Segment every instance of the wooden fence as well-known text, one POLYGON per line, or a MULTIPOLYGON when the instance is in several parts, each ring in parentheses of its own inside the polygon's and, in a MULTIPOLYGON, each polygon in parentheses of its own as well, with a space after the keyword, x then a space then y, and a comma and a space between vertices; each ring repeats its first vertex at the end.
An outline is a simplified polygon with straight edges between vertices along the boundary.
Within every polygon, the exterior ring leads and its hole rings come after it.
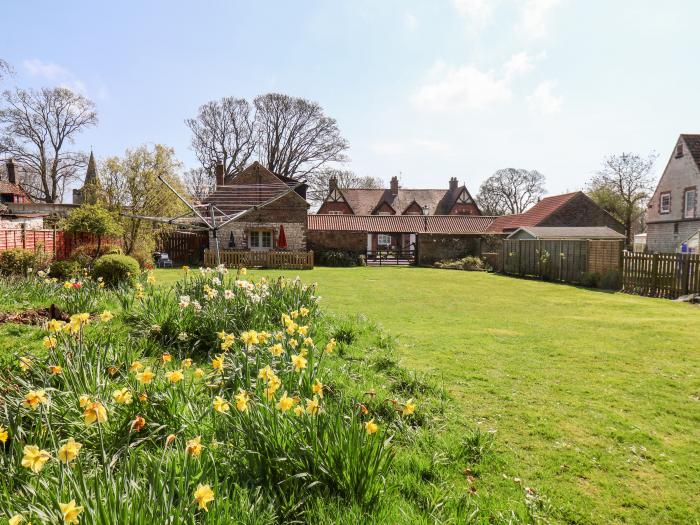
POLYGON ((160 234, 157 239, 157 251, 168 253, 169 258, 177 263, 184 264, 198 264, 202 262, 204 251, 209 243, 208 232, 165 231, 160 234))
POLYGON ((588 272, 604 273, 613 270, 619 270, 622 245, 620 241, 591 240, 509 240, 505 239, 503 243, 501 256, 502 270, 506 274, 537 277, 553 281, 576 283, 580 283, 584 274, 588 272))
MULTIPOLYGON (((304 269, 312 269, 314 265, 313 251, 305 252, 261 251, 243 251, 221 250, 220 255, 221 263, 228 267, 250 267, 273 268, 304 269)), ((204 253, 204 261, 206 266, 216 266, 216 256, 214 252, 207 249, 204 253)))
MULTIPOLYGON (((43 251, 49 254, 55 259, 66 259, 79 246, 83 245, 96 244, 96 237, 89 234, 71 234, 58 230, 50 229, 32 230, 20 228, 16 229, 0 229, 0 252, 17 248, 33 250, 43 247, 43 251)), ((115 238, 103 239, 102 244, 121 244, 121 239, 115 238)))
POLYGON ((623 258, 622 285, 625 292, 655 297, 674 298, 692 293, 700 293, 700 254, 657 253, 653 254, 639 253, 624 251, 623 258))

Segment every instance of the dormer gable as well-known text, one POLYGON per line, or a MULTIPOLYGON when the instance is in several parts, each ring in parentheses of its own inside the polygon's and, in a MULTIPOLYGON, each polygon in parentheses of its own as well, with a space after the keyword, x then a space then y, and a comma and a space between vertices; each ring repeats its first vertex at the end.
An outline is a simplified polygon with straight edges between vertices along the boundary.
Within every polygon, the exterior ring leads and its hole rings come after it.
POLYGON ((395 209, 385 200, 382 200, 372 211, 372 215, 396 215, 397 213, 395 209))
POLYGON ((402 215, 423 215, 423 207, 415 200, 414 200, 403 210, 402 215))

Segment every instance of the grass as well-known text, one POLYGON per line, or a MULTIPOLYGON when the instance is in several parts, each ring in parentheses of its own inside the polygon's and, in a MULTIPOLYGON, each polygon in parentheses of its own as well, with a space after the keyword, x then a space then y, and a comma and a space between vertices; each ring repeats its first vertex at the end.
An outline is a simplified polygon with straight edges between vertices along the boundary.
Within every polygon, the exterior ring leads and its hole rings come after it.
MULTIPOLYGON (((501 502, 513 497, 513 486, 530 487, 535 501, 552 522, 569 523, 700 523, 700 308, 662 300, 602 292, 488 274, 413 268, 320 268, 306 272, 250 272, 255 275, 300 274, 305 281, 318 281, 325 307, 338 313, 359 313, 377 322, 398 340, 401 365, 433 373, 453 395, 466 427, 477 425, 485 435, 495 435, 494 447, 503 461, 495 468, 481 472, 473 487, 501 502)), ((176 278, 177 269, 156 272, 162 285, 176 278)), ((483 444, 466 443, 466 454, 482 454, 483 444)))

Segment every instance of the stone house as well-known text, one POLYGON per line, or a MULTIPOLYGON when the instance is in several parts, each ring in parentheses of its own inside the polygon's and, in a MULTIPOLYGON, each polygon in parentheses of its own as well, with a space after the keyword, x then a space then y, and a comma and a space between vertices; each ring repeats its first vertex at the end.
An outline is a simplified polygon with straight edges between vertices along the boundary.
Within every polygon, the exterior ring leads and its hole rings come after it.
POLYGON ((487 233, 501 236, 508 235, 522 227, 607 227, 617 232, 624 234, 624 226, 583 192, 578 191, 570 193, 542 198, 539 202, 521 214, 514 214, 497 217, 495 221, 489 226, 487 233))
MULTIPOLYGON (((307 216, 309 205, 305 198, 306 186, 303 182, 275 174, 256 161, 229 181, 224 181, 223 164, 215 167, 216 188, 202 203, 208 205, 218 224, 224 224, 218 232, 219 246, 220 250, 267 251, 283 249, 291 251, 307 251, 307 216), (279 239, 283 229, 286 246, 279 239)), ((209 247, 213 251, 216 246, 216 240, 210 232, 209 247)))
POLYGON ((683 245, 700 230, 700 217, 698 213, 698 190, 700 186, 700 135, 681 134, 678 138, 655 191, 648 204, 647 215, 647 250, 653 252, 675 252, 683 250, 683 245))

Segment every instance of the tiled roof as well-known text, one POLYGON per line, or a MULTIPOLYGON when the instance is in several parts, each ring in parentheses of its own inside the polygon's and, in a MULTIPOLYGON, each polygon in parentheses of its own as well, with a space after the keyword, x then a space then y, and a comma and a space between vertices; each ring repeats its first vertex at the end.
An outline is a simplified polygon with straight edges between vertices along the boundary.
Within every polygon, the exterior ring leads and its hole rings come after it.
POLYGON ((16 195, 27 196, 25 192, 17 184, 13 184, 8 181, 0 180, 0 193, 5 194, 12 194, 16 195))
POLYGON ((370 215, 384 202, 390 205, 397 214, 401 214, 414 200, 421 208, 427 205, 430 215, 448 214, 453 205, 465 187, 461 186, 454 190, 444 189, 409 189, 399 188, 397 195, 393 195, 389 189, 339 189, 356 215, 370 215))
POLYGON ((573 192, 544 198, 529 209, 521 214, 507 215, 498 217, 489 228, 489 233, 507 233, 519 227, 526 226, 537 226, 554 212, 573 198, 582 192, 573 192))
POLYGON ((494 221, 494 217, 461 215, 352 215, 312 214, 308 217, 308 230, 359 231, 385 233, 401 232, 406 233, 416 233, 420 232, 435 233, 477 234, 486 232, 490 224, 494 221))
POLYGON ((681 136, 684 140, 698 168, 700 168, 700 135, 696 134, 682 134, 681 136))
POLYGON ((514 235, 521 230, 528 232, 534 237, 540 239, 618 239, 622 240, 626 238, 623 234, 617 232, 608 227, 548 227, 526 226, 518 229, 510 235, 514 235))

